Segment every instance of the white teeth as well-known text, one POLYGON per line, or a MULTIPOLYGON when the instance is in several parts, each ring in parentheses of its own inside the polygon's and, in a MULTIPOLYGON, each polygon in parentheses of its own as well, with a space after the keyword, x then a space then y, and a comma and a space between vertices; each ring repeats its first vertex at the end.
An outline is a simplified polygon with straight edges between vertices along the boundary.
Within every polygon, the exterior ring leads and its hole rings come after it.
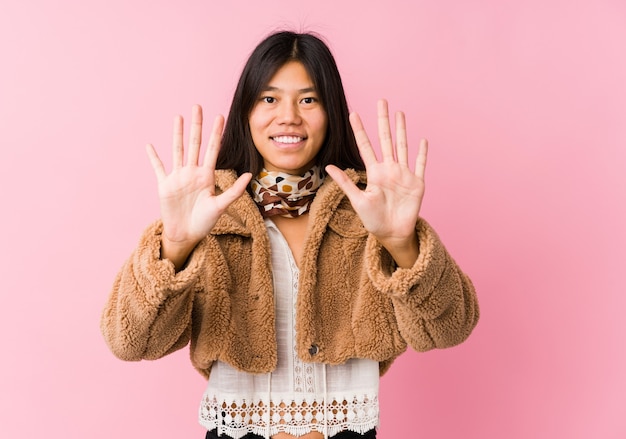
POLYGON ((285 143, 290 144, 297 143, 303 140, 303 138, 302 137, 294 136, 276 136, 278 137, 273 137, 273 140, 280 143, 285 143))

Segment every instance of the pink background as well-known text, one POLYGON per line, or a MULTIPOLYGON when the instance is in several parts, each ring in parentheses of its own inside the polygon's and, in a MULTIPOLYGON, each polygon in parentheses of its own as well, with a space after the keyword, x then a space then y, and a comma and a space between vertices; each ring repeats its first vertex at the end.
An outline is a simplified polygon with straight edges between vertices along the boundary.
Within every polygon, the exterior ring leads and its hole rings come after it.
POLYGON ((483 317, 469 341, 451 350, 405 354, 382 380, 382 438, 626 438, 625 245, 626 79, 626 5, 622 0, 342 1, 166 1, 2 0, 0 7, 0 104, 2 232, 0 327, 3 342, 0 369, 0 438, 202 438, 195 414, 205 382, 189 365, 187 349, 157 362, 124 363, 110 355, 99 333, 99 316, 115 274, 136 243, 141 230, 158 215, 155 181, 143 148, 150 141, 167 157, 172 117, 179 113, 188 117, 192 103, 202 103, 208 116, 227 112, 234 86, 248 53, 266 33, 278 27, 317 30, 328 39, 342 72, 351 107, 362 114, 372 133, 376 98, 387 97, 393 109, 403 109, 408 116, 412 146, 424 135, 431 144, 423 215, 434 225, 459 264, 472 276, 479 293, 483 317))

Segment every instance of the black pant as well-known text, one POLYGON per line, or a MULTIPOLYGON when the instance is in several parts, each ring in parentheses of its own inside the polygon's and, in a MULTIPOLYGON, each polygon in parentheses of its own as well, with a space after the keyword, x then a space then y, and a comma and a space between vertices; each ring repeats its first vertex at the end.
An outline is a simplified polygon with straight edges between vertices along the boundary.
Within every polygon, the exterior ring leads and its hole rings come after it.
MULTIPOLYGON (((343 431, 332 437, 332 439, 376 439, 376 431, 377 430, 373 429, 361 435, 360 433, 349 431, 343 431)), ((226 435, 218 436, 217 434, 217 430, 212 430, 207 432, 205 439, 232 439, 231 437, 226 435)), ((249 433, 241 439, 263 439, 263 437, 252 433, 249 433)))

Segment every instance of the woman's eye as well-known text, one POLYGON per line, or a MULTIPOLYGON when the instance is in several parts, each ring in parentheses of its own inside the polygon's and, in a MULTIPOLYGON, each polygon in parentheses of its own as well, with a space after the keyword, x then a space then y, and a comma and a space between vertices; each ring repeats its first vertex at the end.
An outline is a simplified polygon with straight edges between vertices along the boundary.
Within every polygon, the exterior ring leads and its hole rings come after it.
POLYGON ((305 104, 311 104, 315 102, 316 102, 316 98, 312 97, 305 97, 307 98, 303 98, 302 101, 305 104))
POLYGON ((275 98, 268 96, 264 97, 262 97, 261 100, 262 101, 269 104, 274 103, 276 101, 275 98))

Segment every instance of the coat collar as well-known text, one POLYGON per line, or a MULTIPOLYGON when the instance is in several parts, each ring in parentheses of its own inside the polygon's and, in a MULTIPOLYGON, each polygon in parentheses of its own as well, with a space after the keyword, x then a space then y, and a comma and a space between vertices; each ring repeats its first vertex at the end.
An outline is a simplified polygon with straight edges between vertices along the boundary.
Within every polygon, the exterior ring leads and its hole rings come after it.
MULTIPOLYGON (((219 219, 211 232, 212 235, 233 234, 244 236, 252 236, 258 233, 265 233, 264 220, 250 195, 246 192, 243 196, 236 200, 219 219)), ((333 212, 345 197, 343 191, 331 177, 327 175, 315 198, 310 210, 312 233, 317 234, 323 233, 333 212)), ((225 191, 235 183, 237 176, 234 170, 215 170, 215 176, 217 193, 225 191)), ((364 171, 356 171, 350 168, 344 171, 355 184, 366 184, 366 175, 364 171)))

